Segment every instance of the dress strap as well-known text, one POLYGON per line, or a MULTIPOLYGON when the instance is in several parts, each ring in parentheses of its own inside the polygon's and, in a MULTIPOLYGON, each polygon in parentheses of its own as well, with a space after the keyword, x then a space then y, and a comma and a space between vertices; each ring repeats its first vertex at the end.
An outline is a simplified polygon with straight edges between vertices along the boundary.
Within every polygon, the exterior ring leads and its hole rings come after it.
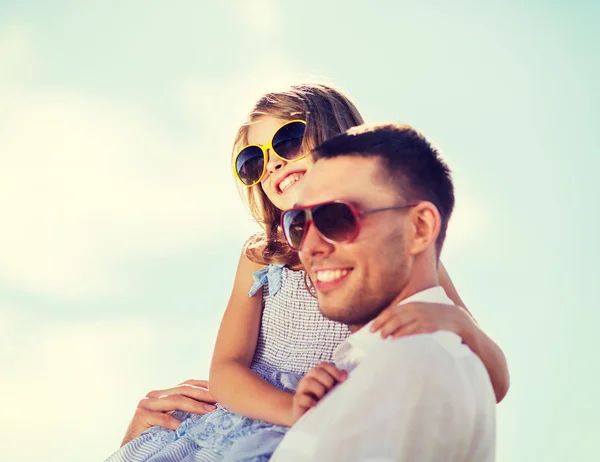
POLYGON ((247 295, 251 297, 255 295, 257 291, 267 283, 269 288, 269 294, 274 295, 281 289, 282 283, 282 276, 284 264, 270 264, 259 270, 253 273, 254 284, 247 295))

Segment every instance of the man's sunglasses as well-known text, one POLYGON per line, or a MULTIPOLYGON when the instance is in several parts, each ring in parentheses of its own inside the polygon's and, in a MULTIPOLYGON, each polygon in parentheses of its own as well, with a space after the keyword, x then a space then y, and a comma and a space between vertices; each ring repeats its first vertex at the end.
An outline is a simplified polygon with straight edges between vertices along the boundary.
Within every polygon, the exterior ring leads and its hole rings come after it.
POLYGON ((234 163, 234 171, 236 176, 242 184, 248 187, 254 186, 261 181, 265 174, 268 161, 269 150, 278 157, 287 162, 297 161, 307 156, 309 152, 303 152, 302 147, 306 126, 306 122, 302 120, 293 120, 282 125, 275 133, 271 141, 264 145, 250 145, 246 146, 235 156, 234 163))
POLYGON ((345 201, 332 201, 315 205, 291 209, 284 212, 281 217, 281 225, 286 239, 291 248, 297 251, 301 250, 305 236, 311 223, 315 226, 316 231, 327 241, 331 243, 351 243, 358 235, 360 231, 360 219, 363 215, 391 210, 414 207, 417 203, 363 210, 359 210, 350 203, 345 201))

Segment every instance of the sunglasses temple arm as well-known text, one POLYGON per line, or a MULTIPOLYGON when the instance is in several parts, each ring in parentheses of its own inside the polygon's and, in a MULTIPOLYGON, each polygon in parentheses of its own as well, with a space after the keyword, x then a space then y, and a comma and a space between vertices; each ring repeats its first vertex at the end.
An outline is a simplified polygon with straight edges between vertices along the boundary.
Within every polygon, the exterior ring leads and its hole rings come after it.
POLYGON ((416 204, 410 204, 406 205, 402 205, 386 207, 373 209, 364 210, 359 212, 359 215, 363 215, 380 212, 391 210, 399 209, 403 209, 412 207, 416 204))

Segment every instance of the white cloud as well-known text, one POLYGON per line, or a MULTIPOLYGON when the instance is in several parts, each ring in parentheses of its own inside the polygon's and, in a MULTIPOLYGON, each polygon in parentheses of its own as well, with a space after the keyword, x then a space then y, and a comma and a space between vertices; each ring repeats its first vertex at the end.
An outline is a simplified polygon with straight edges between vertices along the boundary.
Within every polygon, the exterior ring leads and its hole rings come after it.
MULTIPOLYGON (((26 26, 14 22, 0 34, 0 127, 0 212, 3 230, 0 239, 0 277, 6 283, 31 291, 66 298, 86 298, 119 290, 128 280, 122 269, 133 259, 174 252, 206 242, 225 231, 238 233, 241 241, 254 230, 235 187, 230 168, 230 149, 235 132, 257 97, 266 91, 312 77, 301 73, 283 57, 277 41, 268 40, 257 51, 257 65, 227 80, 211 80, 192 76, 183 79, 174 90, 173 98, 196 129, 194 135, 183 137, 157 124, 147 115, 124 103, 73 92, 49 92, 24 83, 37 60, 26 26), (277 66, 263 66, 276 56, 277 66)), ((467 237, 482 214, 473 212, 462 198, 449 233, 454 243, 467 237)), ((277 17, 277 6, 269 2, 242 2, 238 12, 252 23, 245 13, 248 9, 277 17)))
POLYGON ((192 325, 184 326, 177 319, 172 323, 151 323, 143 319, 131 319, 118 322, 62 322, 39 324, 30 318, 19 315, 15 305, 10 307, 0 302, 0 358, 2 362, 0 386, 3 398, 0 426, 0 445, 3 449, 3 460, 19 461, 56 460, 64 461, 103 460, 116 450, 137 403, 152 388, 168 387, 188 378, 205 378, 216 328, 212 323, 201 328, 192 325), (171 361, 173 350, 180 352, 177 361, 171 361), (168 338, 168 349, 164 344, 168 338))
MULTIPOLYGON (((0 277, 17 287, 62 297, 84 297, 117 289, 121 278, 118 272, 119 265, 128 259, 179 250, 223 233, 223 229, 238 229, 241 237, 256 229, 250 224, 235 187, 230 169, 229 152, 232 134, 222 132, 224 121, 205 118, 198 141, 182 139, 153 124, 149 118, 124 104, 72 92, 54 93, 32 89, 13 91, 14 82, 0 74, 0 95, 11 94, 12 98, 3 101, 0 117, 0 209, 3 230, 0 242, 0 277)), ((14 61, 28 46, 21 32, 0 37, 0 63, 7 56, 14 61)), ((223 86, 216 91, 225 94, 223 86)), ((201 110, 209 113, 205 105, 201 110)))
POLYGON ((234 10, 244 27, 253 33, 260 37, 269 38, 276 38, 281 31, 285 29, 283 22, 284 18, 279 5, 275 0, 236 0, 234 10))
MULTIPOLYGON (((4 123, 5 118, 10 108, 16 105, 20 96, 24 90, 25 83, 23 77, 31 75, 36 65, 36 62, 29 38, 30 33, 26 24, 15 21, 0 24, 0 128, 4 123)), ((3 157, 3 153, 0 150, 0 161, 3 157)))
POLYGON ((34 55, 29 38, 30 31, 26 23, 15 21, 3 23, 0 29, 0 56, 2 56, 2 60, 0 60, 0 81, 10 81, 17 84, 21 76, 31 70, 34 65, 34 55))
POLYGON ((275 65, 268 65, 262 66, 261 63, 273 63, 272 57, 276 57, 279 53, 277 44, 269 44, 258 51, 256 58, 257 66, 248 68, 226 80, 210 80, 193 77, 182 80, 176 91, 175 97, 184 111, 196 120, 199 126, 211 125, 211 134, 220 140, 225 140, 225 149, 230 150, 234 135, 254 104, 264 93, 288 86, 292 83, 308 80, 315 77, 299 71, 289 62, 282 57, 278 57, 275 65))
POLYGON ((0 149, 3 167, 0 172, 0 208, 3 218, 3 232, 0 247, 0 274, 15 284, 63 296, 76 296, 105 290, 116 282, 110 278, 110 266, 117 260, 143 253, 167 252, 215 235, 222 229, 241 222, 244 215, 232 181, 227 158, 217 162, 210 145, 193 153, 188 148, 170 139, 141 117, 121 107, 68 94, 56 95, 36 95, 18 102, 0 130, 0 149))
POLYGON ((488 223, 490 216, 484 204, 473 195, 469 195, 465 189, 461 188, 462 193, 456 200, 455 208, 449 224, 447 234, 448 244, 454 248, 462 248, 475 240, 483 238, 483 232, 488 232, 488 223))

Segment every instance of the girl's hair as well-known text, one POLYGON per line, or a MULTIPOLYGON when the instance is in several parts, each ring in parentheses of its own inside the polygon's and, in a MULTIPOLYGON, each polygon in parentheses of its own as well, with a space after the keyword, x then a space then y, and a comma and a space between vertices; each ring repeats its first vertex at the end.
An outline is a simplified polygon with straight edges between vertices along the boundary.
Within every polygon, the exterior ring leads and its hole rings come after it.
MULTIPOLYGON (((268 93, 260 98, 248 116, 247 122, 239 130, 234 141, 233 156, 244 146, 248 144, 248 129, 250 125, 264 117, 274 117, 285 121, 297 119, 305 120, 307 124, 304 139, 304 149, 311 150, 324 141, 335 135, 364 122, 360 114, 352 102, 340 91, 330 86, 319 84, 298 84, 282 90, 268 93)), ((297 253, 290 248, 283 237, 280 225, 281 211, 270 202, 260 183, 250 188, 244 187, 246 202, 253 217, 261 227, 262 231, 250 237, 244 247, 244 253, 250 260, 260 264, 281 263, 291 266, 299 264, 297 253)))

